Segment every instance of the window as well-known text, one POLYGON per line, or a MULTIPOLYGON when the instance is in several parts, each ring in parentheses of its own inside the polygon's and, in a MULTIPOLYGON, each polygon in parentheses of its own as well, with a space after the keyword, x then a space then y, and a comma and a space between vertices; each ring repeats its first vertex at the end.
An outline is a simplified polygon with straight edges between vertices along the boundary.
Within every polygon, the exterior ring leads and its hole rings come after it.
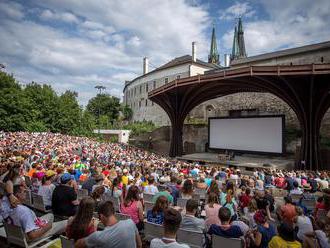
POLYGON ((153 81, 153 89, 157 88, 156 87, 156 81, 153 81))
POLYGON ((141 108, 141 101, 139 101, 139 108, 141 108))
POLYGON ((146 91, 148 94, 148 83, 146 83, 146 91))
POLYGON ((180 75, 176 75, 178 76, 175 78, 180 79, 180 75))
POLYGON ((145 102, 145 106, 148 106, 148 100, 146 98, 145 102))
POLYGON ((134 96, 136 96, 136 86, 134 89, 134 96))
POLYGON ((168 78, 165 78, 165 84, 169 83, 168 82, 168 78))
POLYGON ((140 85, 140 94, 142 94, 142 85, 140 85))

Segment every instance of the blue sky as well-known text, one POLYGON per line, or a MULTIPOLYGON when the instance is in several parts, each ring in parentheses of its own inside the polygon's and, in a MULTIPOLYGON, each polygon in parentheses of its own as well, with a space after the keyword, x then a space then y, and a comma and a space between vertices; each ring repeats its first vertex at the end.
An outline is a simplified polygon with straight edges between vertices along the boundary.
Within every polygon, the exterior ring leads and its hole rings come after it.
POLYGON ((140 75, 142 71, 142 58, 147 55, 151 64, 150 69, 163 64, 176 57, 191 53, 191 41, 197 41, 197 58, 206 60, 209 49, 212 23, 215 23, 219 51, 222 62, 224 53, 230 53, 234 26, 238 16, 243 16, 243 23, 245 34, 246 49, 249 56, 309 44, 330 40, 330 0, 254 0, 246 1, 212 0, 97 0, 90 1, 74 0, 0 0, 0 62, 6 66, 6 71, 15 75, 21 83, 37 82, 50 84, 59 94, 68 89, 77 91, 80 104, 85 105, 96 93, 94 86, 100 84, 107 87, 107 93, 121 97, 124 82, 140 75))

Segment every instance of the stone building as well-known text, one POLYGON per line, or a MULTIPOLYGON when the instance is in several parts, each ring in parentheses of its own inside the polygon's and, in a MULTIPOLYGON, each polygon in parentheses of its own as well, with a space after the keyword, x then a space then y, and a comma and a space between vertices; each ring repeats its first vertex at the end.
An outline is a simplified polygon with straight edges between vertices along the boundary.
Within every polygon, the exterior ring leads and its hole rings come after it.
POLYGON ((219 66, 215 64, 205 62, 196 58, 196 43, 192 42, 192 55, 187 55, 176 58, 152 71, 148 72, 148 59, 144 57, 143 64, 143 75, 136 78, 131 81, 126 81, 123 92, 124 94, 123 102, 133 110, 133 114, 132 121, 141 121, 145 120, 154 122, 158 126, 170 125, 170 121, 165 111, 148 99, 148 92, 152 90, 176 79, 194 76, 200 74, 204 74, 205 71, 219 68, 219 66))
MULTIPOLYGON (((192 57, 188 55, 177 58, 162 66, 148 73, 147 66, 147 59, 144 60, 145 74, 125 84, 124 91, 124 102, 130 106, 133 110, 133 121, 138 120, 151 120, 156 124, 162 126, 171 124, 165 112, 158 106, 147 99, 147 92, 180 77, 189 77, 197 74, 212 73, 225 69, 218 64, 220 64, 214 28, 213 26, 210 52, 208 59, 208 63, 196 59, 194 44, 192 57)), ((286 128, 299 130, 299 123, 295 114, 291 108, 282 100, 274 95, 267 93, 243 92, 222 97, 207 101, 194 108, 187 117, 186 123, 207 123, 208 117, 223 116, 258 115, 271 114, 284 114, 286 118, 286 128)), ((243 25, 240 17, 236 26, 235 25, 232 52, 230 59, 230 66, 228 62, 229 57, 225 56, 225 68, 236 68, 253 65, 259 66, 276 65, 294 65, 330 63, 330 41, 274 52, 248 57, 245 47, 243 25)), ((324 119, 321 129, 321 135, 330 137, 330 112, 328 111, 324 119)))

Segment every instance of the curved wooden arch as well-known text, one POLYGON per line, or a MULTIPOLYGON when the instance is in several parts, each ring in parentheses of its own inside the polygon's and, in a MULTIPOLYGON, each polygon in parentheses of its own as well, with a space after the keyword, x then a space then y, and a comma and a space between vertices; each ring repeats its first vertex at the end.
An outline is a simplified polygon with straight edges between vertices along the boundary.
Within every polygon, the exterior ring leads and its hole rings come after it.
POLYGON ((216 73, 202 75, 176 80, 149 92, 149 99, 155 102, 163 108, 171 120, 172 128, 170 156, 174 156, 181 155, 183 150, 182 141, 182 130, 184 121, 188 113, 195 107, 205 101, 230 94, 242 92, 265 92, 270 93, 278 97, 288 104, 296 114, 301 126, 302 132, 302 139, 300 159, 300 168, 317 169, 325 168, 325 165, 320 163, 319 154, 319 135, 321 122, 325 113, 330 106, 330 64, 323 64, 321 65, 283 66, 254 66, 220 71, 216 73))

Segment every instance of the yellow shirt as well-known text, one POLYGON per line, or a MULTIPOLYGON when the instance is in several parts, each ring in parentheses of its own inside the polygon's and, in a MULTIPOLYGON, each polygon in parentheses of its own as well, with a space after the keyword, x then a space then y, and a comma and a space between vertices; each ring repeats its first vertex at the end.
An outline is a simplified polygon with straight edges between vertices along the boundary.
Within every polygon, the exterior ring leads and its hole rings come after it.
POLYGON ((125 186, 126 185, 128 184, 128 177, 126 176, 122 176, 122 182, 125 186))
POLYGON ((271 240, 268 245, 269 248, 301 248, 302 246, 300 242, 296 241, 292 242, 288 241, 286 241, 279 236, 274 236, 271 240))

